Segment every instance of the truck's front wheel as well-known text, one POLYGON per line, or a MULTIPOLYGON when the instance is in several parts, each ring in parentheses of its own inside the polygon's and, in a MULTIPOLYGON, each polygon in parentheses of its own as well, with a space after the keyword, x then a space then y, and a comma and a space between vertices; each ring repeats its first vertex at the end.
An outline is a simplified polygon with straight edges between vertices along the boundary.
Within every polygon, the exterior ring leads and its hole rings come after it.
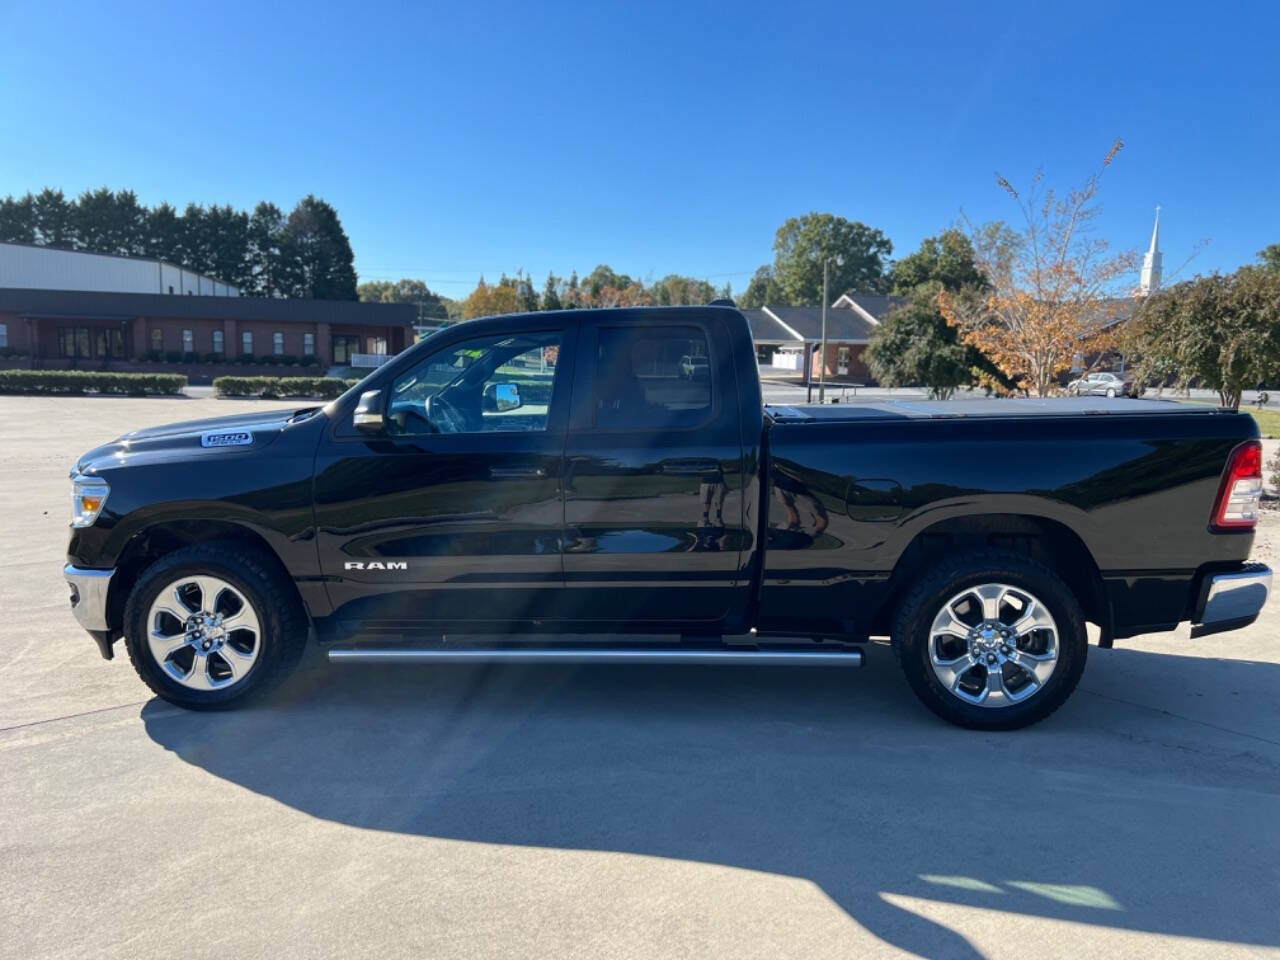
POLYGON ((934 567, 903 597, 894 622, 893 639, 908 682, 926 706, 941 717, 962 726, 983 729, 1012 729, 1035 723, 1056 710, 1074 690, 1083 672, 1088 646, 1083 613, 1073 593, 1052 570, 1019 555, 990 553, 957 558, 934 567))
POLYGON ((306 640, 306 622, 287 580, 266 557, 251 549, 220 543, 205 543, 183 548, 158 560, 144 571, 127 600, 124 616, 126 646, 135 670, 154 692, 167 701, 191 709, 222 709, 236 706, 274 685, 294 667, 306 640))

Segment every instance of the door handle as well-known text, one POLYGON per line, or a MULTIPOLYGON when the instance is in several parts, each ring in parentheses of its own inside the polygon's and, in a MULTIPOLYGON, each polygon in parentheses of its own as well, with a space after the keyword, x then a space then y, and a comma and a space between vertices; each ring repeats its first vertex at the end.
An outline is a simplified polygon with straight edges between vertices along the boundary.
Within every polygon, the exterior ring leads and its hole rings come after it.
POLYGON ((492 479, 540 478, 546 477, 546 470, 541 467, 490 467, 489 472, 492 479))

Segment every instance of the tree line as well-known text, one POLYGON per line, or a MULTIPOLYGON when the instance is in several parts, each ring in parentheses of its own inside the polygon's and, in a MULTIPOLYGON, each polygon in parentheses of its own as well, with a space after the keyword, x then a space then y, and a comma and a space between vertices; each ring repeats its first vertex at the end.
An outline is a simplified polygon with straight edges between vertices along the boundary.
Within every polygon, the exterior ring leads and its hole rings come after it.
POLYGON ((649 283, 601 264, 583 278, 575 271, 566 279, 551 272, 538 290, 531 276, 520 270, 513 278, 504 274, 496 284, 488 284, 482 276, 475 289, 460 304, 460 316, 465 319, 508 312, 637 306, 665 306, 705 304, 718 298, 732 298, 732 290, 729 283, 717 289, 710 281, 673 274, 649 283))
POLYGON ((353 250, 334 207, 309 193, 287 215, 272 202, 262 201, 250 212, 223 205, 188 204, 181 212, 167 202, 151 207, 141 204, 133 190, 113 191, 104 187, 68 200, 62 191, 47 188, 38 193, 0 198, 0 242, 23 243, 72 250, 164 260, 240 287, 242 295, 347 300, 357 299, 353 250))

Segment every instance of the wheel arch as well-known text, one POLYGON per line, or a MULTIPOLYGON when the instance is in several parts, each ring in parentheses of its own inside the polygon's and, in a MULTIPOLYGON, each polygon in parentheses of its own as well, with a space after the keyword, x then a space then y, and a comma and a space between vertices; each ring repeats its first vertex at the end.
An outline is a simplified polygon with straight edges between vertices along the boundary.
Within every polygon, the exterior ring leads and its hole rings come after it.
POLYGON ((306 603, 287 567, 265 537, 247 525, 229 520, 170 519, 154 522, 133 535, 119 554, 107 599, 107 620, 112 637, 119 636, 123 629, 124 611, 128 596, 141 573, 154 562, 179 549, 198 543, 211 542, 234 543, 256 551, 269 560, 290 586, 292 596, 304 613, 309 615, 306 603))
POLYGON ((922 572, 945 557, 959 551, 990 549, 1023 555, 1051 569, 1061 577, 1077 599, 1087 619, 1100 627, 1102 646, 1110 646, 1113 629, 1111 607, 1104 590, 1101 575, 1092 554, 1079 534, 1060 521, 1040 515, 1021 513, 986 513, 957 516, 937 521, 917 533, 899 556, 890 576, 886 599, 876 617, 873 633, 887 634, 894 613, 903 595, 922 572))

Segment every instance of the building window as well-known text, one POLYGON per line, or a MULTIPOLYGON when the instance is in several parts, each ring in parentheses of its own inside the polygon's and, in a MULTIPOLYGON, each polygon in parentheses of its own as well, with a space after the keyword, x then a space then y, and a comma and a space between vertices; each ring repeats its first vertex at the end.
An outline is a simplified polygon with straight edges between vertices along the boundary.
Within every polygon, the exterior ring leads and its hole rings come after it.
POLYGON ((171 284, 168 287, 168 292, 170 295, 174 294, 174 288, 171 284))
POLYGON ((310 333, 304 333, 303 338, 303 353, 307 356, 312 356, 315 352, 315 343, 314 334, 310 333))
POLYGON ((163 350, 163 331, 157 328, 150 331, 150 348, 154 351, 159 351, 163 350))
POLYGON ((184 353, 194 353, 194 337, 193 330, 187 329, 182 330, 182 348, 184 353))
POLYGON ((0 323, 0 348, 5 348, 9 347, 7 324, 0 323))
POLYGON ((104 358, 123 358, 124 354, 123 333, 118 329, 102 328, 95 331, 95 355, 104 358))
POLYGON ((92 356, 91 347, 90 332, 88 328, 59 328, 58 332, 59 344, 59 356, 66 358, 87 358, 92 356))
POLYGON ((254 351, 253 344, 253 333, 250 331, 242 331, 242 353, 246 355, 252 355, 254 351))
POLYGON ((213 353, 220 355, 224 354, 224 332, 220 330, 215 330, 212 334, 212 339, 213 353))
POLYGON ((360 340, 359 336, 336 335, 332 338, 333 352, 333 362, 338 365, 350 364, 352 355, 359 352, 360 346, 360 340))
POLYGON ((387 352, 387 341, 385 337, 369 337, 369 347, 370 353, 377 355, 385 355, 387 352))
POLYGON ((282 332, 274 332, 272 337, 273 343, 273 353, 276 355, 283 355, 284 351, 284 336, 282 332))

